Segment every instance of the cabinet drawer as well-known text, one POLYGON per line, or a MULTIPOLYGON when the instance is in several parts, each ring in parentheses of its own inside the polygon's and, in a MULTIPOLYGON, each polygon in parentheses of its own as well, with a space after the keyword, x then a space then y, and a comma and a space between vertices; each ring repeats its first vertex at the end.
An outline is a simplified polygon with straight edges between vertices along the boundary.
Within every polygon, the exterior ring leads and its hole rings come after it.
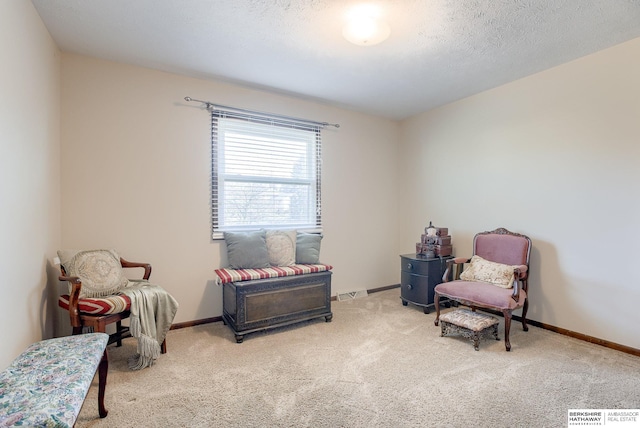
POLYGON ((406 272, 411 274, 415 274, 427 276, 429 273, 429 261, 423 261, 401 257, 401 271, 406 272))
POLYGON ((403 271, 401 274, 401 297, 406 300, 414 303, 426 305, 433 303, 434 297, 434 293, 433 289, 435 285, 435 281, 428 277, 419 275, 410 274, 403 271))

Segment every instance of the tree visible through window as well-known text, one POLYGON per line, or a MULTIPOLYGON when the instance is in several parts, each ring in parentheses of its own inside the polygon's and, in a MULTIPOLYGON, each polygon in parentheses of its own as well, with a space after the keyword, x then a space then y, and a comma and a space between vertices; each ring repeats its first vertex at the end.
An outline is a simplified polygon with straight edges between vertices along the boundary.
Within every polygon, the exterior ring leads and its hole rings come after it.
POLYGON ((267 228, 318 230, 321 226, 320 157, 321 153, 320 126, 281 119, 214 110, 212 114, 212 221, 214 238, 221 238, 224 231, 237 231, 267 228))

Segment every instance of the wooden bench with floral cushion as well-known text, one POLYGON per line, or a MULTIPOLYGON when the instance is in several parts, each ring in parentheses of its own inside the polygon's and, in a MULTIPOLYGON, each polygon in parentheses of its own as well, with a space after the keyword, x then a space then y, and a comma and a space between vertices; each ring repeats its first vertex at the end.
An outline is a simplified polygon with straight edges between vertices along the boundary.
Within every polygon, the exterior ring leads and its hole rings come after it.
POLYGON ((98 400, 99 414, 101 418, 107 417, 104 401, 108 367, 108 360, 106 348, 109 337, 106 333, 92 333, 45 340, 30 345, 7 369, 0 373, 0 427, 8 426, 55 427, 72 427, 75 423, 96 372, 99 374, 99 387, 98 400))
POLYGON ((459 309, 445 313, 440 316, 441 336, 445 336, 452 333, 457 333, 473 341, 475 351, 479 351, 479 339, 490 334, 497 340, 499 340, 498 333, 498 328, 499 320, 495 317, 486 314, 475 312, 465 309, 459 309))

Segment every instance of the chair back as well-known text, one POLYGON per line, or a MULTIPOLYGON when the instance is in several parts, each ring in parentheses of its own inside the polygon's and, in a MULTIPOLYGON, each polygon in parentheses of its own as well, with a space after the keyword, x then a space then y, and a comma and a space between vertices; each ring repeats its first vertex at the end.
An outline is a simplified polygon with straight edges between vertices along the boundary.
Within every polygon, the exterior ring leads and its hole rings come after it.
POLYGON ((491 261, 504 264, 513 265, 529 265, 529 261, 531 246, 531 241, 527 236, 511 232, 504 228, 500 228, 493 231, 478 233, 474 238, 474 254, 491 261))

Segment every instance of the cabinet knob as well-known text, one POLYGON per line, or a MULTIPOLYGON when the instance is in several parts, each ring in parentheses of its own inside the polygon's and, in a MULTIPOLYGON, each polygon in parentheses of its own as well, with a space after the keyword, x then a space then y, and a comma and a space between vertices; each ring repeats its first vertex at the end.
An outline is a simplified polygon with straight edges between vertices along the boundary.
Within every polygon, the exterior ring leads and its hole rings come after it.
POLYGON ((407 284, 407 288, 410 290, 414 288, 413 287, 411 284, 407 284))
POLYGON ((408 263, 407 265, 407 269, 412 269, 413 267, 411 263, 408 263))

